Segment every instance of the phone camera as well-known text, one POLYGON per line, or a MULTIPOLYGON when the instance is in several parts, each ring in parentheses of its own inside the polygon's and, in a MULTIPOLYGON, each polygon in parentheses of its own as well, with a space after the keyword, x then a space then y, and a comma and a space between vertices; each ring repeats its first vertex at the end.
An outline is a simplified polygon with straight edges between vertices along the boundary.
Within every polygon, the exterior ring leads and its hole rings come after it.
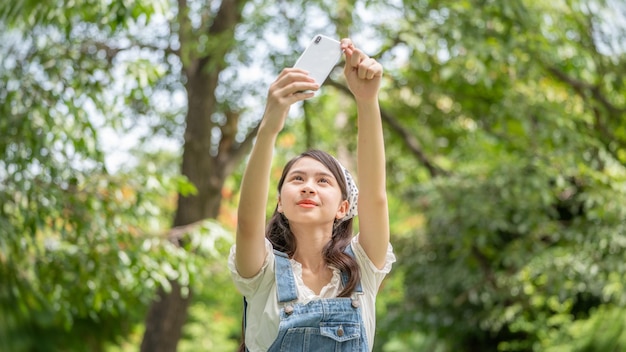
POLYGON ((321 40, 321 36, 317 36, 314 42, 316 44, 318 44, 321 40))

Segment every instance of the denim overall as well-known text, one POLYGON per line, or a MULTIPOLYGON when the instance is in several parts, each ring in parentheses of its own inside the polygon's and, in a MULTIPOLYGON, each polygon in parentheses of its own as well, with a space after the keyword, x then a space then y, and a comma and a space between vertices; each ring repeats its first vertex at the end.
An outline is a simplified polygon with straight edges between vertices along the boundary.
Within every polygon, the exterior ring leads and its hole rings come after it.
MULTIPOLYGON (((358 296, 362 294, 360 281, 355 289, 352 298, 346 297, 317 299, 305 304, 296 303, 298 297, 294 275, 287 255, 281 252, 275 251, 275 270, 278 301, 281 306, 279 331, 276 339, 270 347, 268 352, 313 352, 317 351, 330 352, 357 352, 368 351, 367 340, 358 296)), ((342 272, 341 275, 344 286, 347 282, 347 275, 342 272)), ((354 257, 351 246, 347 246, 346 252, 354 257)))

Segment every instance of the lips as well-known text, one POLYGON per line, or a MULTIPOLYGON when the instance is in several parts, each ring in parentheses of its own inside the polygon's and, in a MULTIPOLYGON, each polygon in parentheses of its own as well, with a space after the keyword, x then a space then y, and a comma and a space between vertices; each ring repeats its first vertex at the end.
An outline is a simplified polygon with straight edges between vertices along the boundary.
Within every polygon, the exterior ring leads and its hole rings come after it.
POLYGON ((304 199, 306 200, 302 200, 296 203, 299 205, 305 207, 312 207, 317 206, 317 203, 312 200, 308 199, 304 199))

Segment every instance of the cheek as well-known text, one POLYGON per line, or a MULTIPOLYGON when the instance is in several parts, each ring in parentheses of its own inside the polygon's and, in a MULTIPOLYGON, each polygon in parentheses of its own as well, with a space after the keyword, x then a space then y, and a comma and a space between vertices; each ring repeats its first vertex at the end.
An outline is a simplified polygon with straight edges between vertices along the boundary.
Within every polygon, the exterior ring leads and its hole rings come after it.
POLYGON ((288 198, 292 196, 293 192, 293 187, 287 186, 289 185, 285 185, 281 188, 279 198, 285 200, 283 199, 288 198))
POLYGON ((278 202, 279 206, 287 206, 292 203, 297 195, 297 193, 294 197, 294 192, 293 187, 285 186, 283 186, 278 197, 278 202))
POLYGON ((340 192, 336 192, 331 195, 331 196, 333 199, 333 203, 339 205, 337 206, 341 206, 341 205, 344 200, 340 192))

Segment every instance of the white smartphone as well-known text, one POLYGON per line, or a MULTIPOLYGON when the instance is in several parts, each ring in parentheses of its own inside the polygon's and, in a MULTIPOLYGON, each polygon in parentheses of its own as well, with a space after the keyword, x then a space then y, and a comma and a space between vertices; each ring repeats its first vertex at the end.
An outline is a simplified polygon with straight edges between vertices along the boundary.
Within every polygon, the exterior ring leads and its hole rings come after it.
POLYGON ((314 78, 317 84, 321 86, 328 76, 333 68, 337 63, 342 55, 342 51, 340 47, 340 42, 334 39, 319 34, 314 36, 310 43, 295 63, 294 68, 300 68, 308 71, 310 76, 314 78))

